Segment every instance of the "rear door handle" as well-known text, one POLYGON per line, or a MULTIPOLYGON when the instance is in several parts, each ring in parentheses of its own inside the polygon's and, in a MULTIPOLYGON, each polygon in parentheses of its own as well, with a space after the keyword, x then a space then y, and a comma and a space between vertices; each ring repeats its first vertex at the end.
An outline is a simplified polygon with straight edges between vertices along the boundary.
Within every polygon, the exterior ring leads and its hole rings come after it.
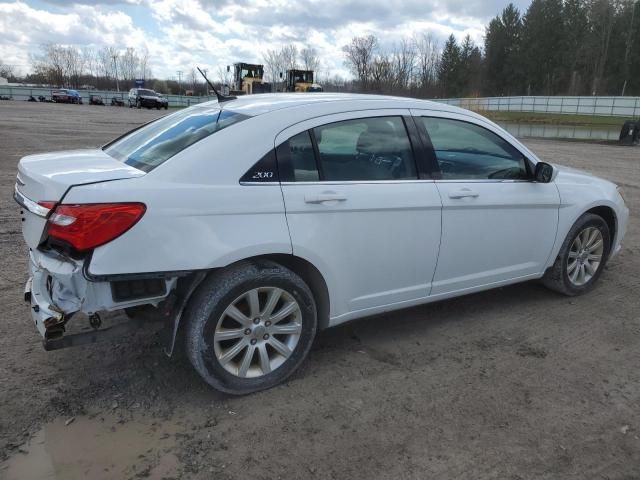
POLYGON ((318 204, 326 202, 339 201, 346 201, 347 197, 341 194, 334 192, 323 192, 319 194, 306 194, 304 198, 305 203, 314 204, 318 204))
POLYGON ((453 199, 472 198, 476 198, 480 195, 478 193, 470 189, 466 188, 461 189, 449 192, 449 198, 453 199))

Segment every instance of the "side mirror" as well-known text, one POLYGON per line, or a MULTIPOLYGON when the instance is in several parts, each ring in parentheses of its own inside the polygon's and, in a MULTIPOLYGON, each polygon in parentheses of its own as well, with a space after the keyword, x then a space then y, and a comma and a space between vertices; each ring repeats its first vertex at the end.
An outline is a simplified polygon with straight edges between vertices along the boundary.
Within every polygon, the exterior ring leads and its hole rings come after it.
POLYGON ((538 162, 535 167, 534 178, 535 181, 541 183, 547 183, 551 182, 553 175, 554 171, 552 165, 544 162, 538 162))

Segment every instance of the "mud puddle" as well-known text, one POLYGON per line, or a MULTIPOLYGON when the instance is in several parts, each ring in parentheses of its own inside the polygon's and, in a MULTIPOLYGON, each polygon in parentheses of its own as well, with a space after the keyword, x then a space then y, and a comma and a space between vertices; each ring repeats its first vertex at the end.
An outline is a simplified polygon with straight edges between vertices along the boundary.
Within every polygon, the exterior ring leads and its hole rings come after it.
POLYGON ((176 442, 176 435, 181 429, 177 424, 143 417, 127 420, 111 414, 77 417, 72 420, 60 418, 46 425, 24 445, 0 469, 0 477, 6 480, 54 480, 62 479, 69 480, 90 478, 96 480, 136 478, 162 479, 179 477, 178 459, 173 453, 176 442))

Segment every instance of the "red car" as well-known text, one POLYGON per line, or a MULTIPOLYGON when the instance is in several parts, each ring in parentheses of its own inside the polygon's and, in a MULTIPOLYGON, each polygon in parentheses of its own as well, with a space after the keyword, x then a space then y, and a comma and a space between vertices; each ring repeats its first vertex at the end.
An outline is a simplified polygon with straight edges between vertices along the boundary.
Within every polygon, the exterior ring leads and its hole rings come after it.
POLYGON ((82 104, 82 99, 80 95, 76 90, 68 89, 60 89, 52 91, 52 101, 56 103, 63 103, 82 104))

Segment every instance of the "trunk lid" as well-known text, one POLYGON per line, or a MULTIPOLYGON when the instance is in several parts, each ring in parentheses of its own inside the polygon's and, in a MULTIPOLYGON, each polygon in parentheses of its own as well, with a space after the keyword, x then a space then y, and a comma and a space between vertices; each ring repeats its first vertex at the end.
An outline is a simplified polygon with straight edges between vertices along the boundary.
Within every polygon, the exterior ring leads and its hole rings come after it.
POLYGON ((39 208, 38 202, 60 202, 69 188, 78 185, 123 179, 135 178, 145 175, 145 172, 125 164, 111 157, 98 148, 89 150, 74 150, 26 156, 19 161, 15 196, 23 211, 23 235, 29 247, 35 249, 42 241, 47 221, 46 214, 46 208, 39 208))

